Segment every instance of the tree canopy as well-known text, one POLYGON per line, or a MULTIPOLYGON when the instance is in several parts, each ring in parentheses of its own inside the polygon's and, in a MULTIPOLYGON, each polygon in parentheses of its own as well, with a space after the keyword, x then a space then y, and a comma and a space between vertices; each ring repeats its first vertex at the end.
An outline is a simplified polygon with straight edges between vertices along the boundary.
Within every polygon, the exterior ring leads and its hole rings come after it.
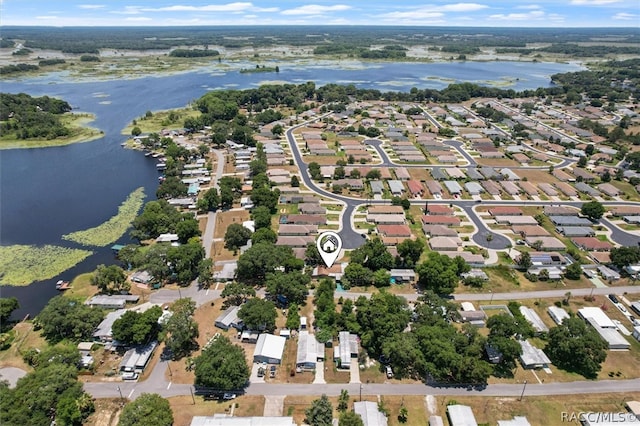
POLYGON ((143 393, 134 400, 125 405, 119 418, 118 426, 171 426, 174 422, 173 414, 168 401, 164 398, 157 394, 143 393))
POLYGON ((630 265, 640 262, 640 247, 634 246, 627 247, 621 246, 623 247, 615 247, 610 250, 610 257, 611 261, 616 267, 620 268, 624 268, 630 265))
POLYGON ((278 272, 276 273, 271 273, 267 275, 265 285, 268 293, 272 296, 276 297, 278 301, 286 305, 290 303, 294 303, 300 305, 305 305, 308 292, 308 286, 311 281, 311 277, 299 271, 293 271, 285 273, 278 272))
POLYGON ((190 354, 198 345, 196 339, 199 335, 198 323, 193 318, 196 306, 195 302, 190 298, 181 298, 174 302, 171 307, 172 315, 167 321, 165 328, 167 335, 165 342, 167 347, 170 351, 173 359, 179 359, 190 354))
POLYGON ((275 271, 276 268, 283 267, 287 270, 299 270, 304 266, 303 262, 299 262, 295 257, 291 248, 286 246, 279 246, 266 242, 261 242, 254 245, 243 253, 238 260, 237 277, 239 281, 249 283, 262 283, 266 279, 266 275, 275 271))
POLYGON ((225 286, 221 293, 221 297, 224 299, 223 306, 225 309, 231 306, 238 306, 244 303, 247 299, 256 295, 255 289, 251 286, 236 282, 232 282, 225 285, 225 286))
POLYGON ((123 269, 116 265, 112 265, 106 266, 102 264, 98 266, 91 277, 91 284, 97 286, 100 291, 104 293, 118 293, 122 291, 128 291, 130 288, 130 284, 126 281, 126 277, 123 269))
POLYGON ((327 396, 324 393, 320 398, 313 401, 311 407, 305 411, 306 416, 304 421, 311 426, 331 426, 333 419, 333 407, 327 396))
POLYGON ((416 271, 419 275, 418 283, 425 289, 430 289, 439 294, 449 294, 453 292, 459 281, 459 275, 470 270, 470 266, 459 256, 453 259, 445 255, 440 254, 432 251, 424 262, 417 266, 416 271))
POLYGON ((608 345, 600 336, 595 329, 589 326, 581 318, 572 317, 564 320, 562 324, 550 329, 548 337, 548 341, 545 352, 557 367, 580 374, 587 378, 595 378, 601 367, 601 363, 606 360, 608 345))
POLYGON ((162 314, 162 310, 159 306, 155 306, 142 313, 135 311, 128 310, 118 319, 113 323, 112 330, 112 334, 114 339, 127 345, 137 345, 147 343, 157 338, 160 328, 158 320, 162 314))
POLYGON ((593 220, 597 220, 601 218, 605 212, 605 208, 601 202, 595 201, 591 201, 582 204, 581 210, 581 214, 593 220))
POLYGON ((275 330, 275 325, 277 314, 274 303, 268 300, 257 298, 252 298, 242 305, 237 315, 250 330, 260 330, 271 331, 275 330))
POLYGON ((210 343, 195 360, 195 384, 201 386, 221 391, 230 391, 242 389, 246 386, 250 375, 250 369, 246 362, 244 350, 240 346, 234 345, 226 336, 219 336, 210 343))
POLYGON ((104 317, 104 312, 98 308, 93 308, 71 299, 63 296, 56 296, 50 300, 37 317, 37 322, 42 328, 42 334, 49 342, 54 343, 64 339, 69 339, 72 341, 78 341, 89 339, 92 335, 97 325, 101 322, 104 317))
POLYGON ((224 236, 225 248, 233 251, 237 251, 240 247, 245 245, 251 237, 251 231, 247 228, 241 224, 233 223, 228 226, 224 236))

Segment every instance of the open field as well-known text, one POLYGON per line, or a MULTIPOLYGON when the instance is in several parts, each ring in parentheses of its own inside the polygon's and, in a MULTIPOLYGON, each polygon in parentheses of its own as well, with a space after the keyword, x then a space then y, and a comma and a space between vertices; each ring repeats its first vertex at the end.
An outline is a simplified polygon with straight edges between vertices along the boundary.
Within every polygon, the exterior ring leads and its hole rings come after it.
POLYGON ((0 352, 0 367, 13 367, 20 368, 27 371, 31 371, 33 369, 22 360, 22 352, 26 351, 31 348, 35 348, 41 350, 47 347, 47 343, 41 335, 39 331, 34 331, 33 322, 20 322, 14 326, 13 330, 14 336, 13 342, 9 348, 0 352))
POLYGON ((492 398, 461 396, 453 398, 437 398, 437 410, 439 415, 446 417, 446 405, 455 403, 469 405, 472 409, 478 422, 484 424, 496 424, 497 420, 509 420, 516 416, 526 416, 531 426, 544 426, 564 424, 578 424, 577 421, 562 423, 562 413, 597 412, 625 412, 624 401, 637 400, 640 396, 640 392, 621 395, 602 394, 580 395, 559 395, 552 398, 546 397, 530 397, 525 395, 521 402, 518 398, 492 398))
POLYGON ((83 113, 68 113, 61 116, 61 121, 62 125, 70 129, 70 136, 53 139, 33 139, 23 140, 14 138, 14 135, 8 134, 0 137, 0 150, 5 149, 14 149, 35 148, 63 146, 81 142, 89 142, 104 136, 103 132, 98 129, 87 125, 96 119, 94 115, 83 113))
POLYGON ((232 401, 206 401, 201 397, 181 396, 168 398, 174 417, 174 426, 188 426, 194 416, 211 416, 217 413, 224 414, 230 414, 232 404, 236 405, 233 411, 233 416, 262 416, 264 409, 264 397, 260 396, 244 396, 239 396, 239 397, 232 401))
POLYGON ((214 238, 224 238, 226 230, 230 224, 235 223, 241 224, 245 221, 250 219, 249 211, 243 209, 241 210, 234 210, 218 212, 216 216, 216 222, 215 227, 214 238))

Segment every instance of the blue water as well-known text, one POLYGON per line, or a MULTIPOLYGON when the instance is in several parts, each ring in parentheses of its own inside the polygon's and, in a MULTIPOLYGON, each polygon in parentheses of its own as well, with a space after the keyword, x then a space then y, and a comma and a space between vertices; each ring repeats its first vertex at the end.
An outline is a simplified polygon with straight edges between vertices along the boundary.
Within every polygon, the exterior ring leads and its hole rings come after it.
MULTIPOLYGON (((519 90, 550 86, 551 74, 579 70, 578 65, 522 62, 456 62, 425 64, 413 63, 372 63, 344 62, 337 68, 335 63, 321 62, 312 65, 295 62, 279 64, 280 73, 241 74, 237 71, 223 72, 215 68, 217 61, 211 68, 169 76, 90 82, 72 82, 62 72, 24 80, 2 80, 0 91, 14 93, 24 92, 34 96, 46 95, 59 97, 69 102, 75 110, 96 114, 96 120, 92 125, 104 131, 104 137, 91 142, 53 148, 0 151, 0 244, 41 244, 72 245, 61 240, 62 234, 99 225, 117 212, 117 207, 135 188, 143 186, 148 197, 154 199, 157 179, 154 160, 144 157, 141 153, 124 149, 119 145, 127 138, 119 133, 131 120, 142 115, 147 111, 181 107, 198 98, 209 90, 228 88, 241 89, 255 87, 270 81, 297 83, 313 81, 319 86, 329 83, 353 84, 359 87, 383 90, 408 91, 411 87, 442 89, 452 81, 468 81, 480 84, 508 79, 512 84, 504 87, 519 90)), ((59 279, 70 279, 80 273, 92 271, 97 264, 113 262, 113 254, 105 247, 74 268, 54 278, 25 287, 0 287, 0 297, 17 296, 22 308, 14 315, 36 314, 56 292, 53 284, 59 279)), ((125 236, 119 243, 129 242, 125 236)), ((239 68, 247 64, 234 64, 239 68)))

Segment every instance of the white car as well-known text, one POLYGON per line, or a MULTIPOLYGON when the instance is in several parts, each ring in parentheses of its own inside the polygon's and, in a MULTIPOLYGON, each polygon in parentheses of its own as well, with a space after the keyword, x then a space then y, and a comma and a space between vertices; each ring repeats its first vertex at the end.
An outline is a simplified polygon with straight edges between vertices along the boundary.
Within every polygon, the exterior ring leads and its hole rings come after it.
POLYGON ((235 394, 229 393, 225 393, 224 392, 222 400, 232 400, 236 398, 238 396, 235 394))

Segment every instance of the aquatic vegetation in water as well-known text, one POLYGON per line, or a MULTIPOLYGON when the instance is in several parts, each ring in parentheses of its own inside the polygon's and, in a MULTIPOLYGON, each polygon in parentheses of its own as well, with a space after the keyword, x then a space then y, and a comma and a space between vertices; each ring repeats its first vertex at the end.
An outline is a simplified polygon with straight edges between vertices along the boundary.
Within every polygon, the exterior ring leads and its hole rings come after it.
POLYGON ((142 205, 145 196, 144 192, 144 188, 140 187, 132 192, 122 204, 118 207, 118 213, 107 221, 96 227, 67 234, 61 238, 88 246, 106 246, 118 240, 127 230, 131 225, 142 205))
POLYGON ((52 278, 76 265, 92 254, 92 251, 49 245, 42 246, 26 245, 14 245, 10 246, 0 246, 0 285, 27 285, 33 282, 52 278))

